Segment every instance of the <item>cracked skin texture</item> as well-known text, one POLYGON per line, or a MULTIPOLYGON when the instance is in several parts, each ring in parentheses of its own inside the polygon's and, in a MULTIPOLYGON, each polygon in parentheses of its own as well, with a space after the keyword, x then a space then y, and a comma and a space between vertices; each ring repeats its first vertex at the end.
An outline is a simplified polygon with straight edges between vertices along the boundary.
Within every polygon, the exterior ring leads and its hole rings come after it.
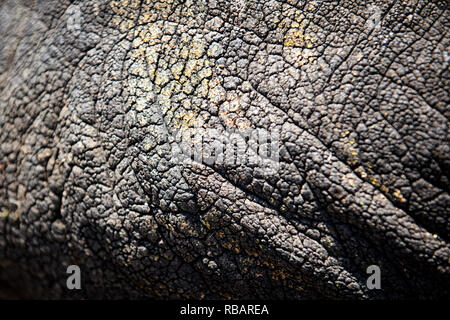
POLYGON ((225 1, 105 1, 7 0, 0 3, 0 295, 47 298, 185 298, 360 299, 433 298, 449 296, 449 205, 449 101, 450 14, 447 1, 225 1), (170 131, 200 119, 206 128, 227 129, 245 127, 280 131, 280 165, 276 175, 268 176, 248 164, 233 165, 177 163, 167 153, 170 144, 163 127, 170 131), (82 291, 66 290, 66 267, 77 263, 82 270, 82 291), (366 289, 366 267, 374 264, 381 267, 381 290, 366 289), (369 4, 379 7, 380 24, 370 23, 369 4))

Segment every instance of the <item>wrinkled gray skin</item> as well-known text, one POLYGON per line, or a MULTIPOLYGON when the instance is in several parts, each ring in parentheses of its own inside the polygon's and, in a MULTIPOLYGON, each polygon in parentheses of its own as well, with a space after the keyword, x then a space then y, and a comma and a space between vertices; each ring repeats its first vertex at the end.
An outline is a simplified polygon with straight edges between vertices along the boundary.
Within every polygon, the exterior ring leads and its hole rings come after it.
POLYGON ((449 189, 450 15, 447 1, 220 1, 117 1, 5 0, 0 2, 0 296, 51 298, 281 298, 298 299, 331 298, 419 298, 449 297, 449 189), (192 119, 202 119, 204 128, 228 129, 242 126, 280 131, 280 168, 270 177, 247 163, 233 165, 177 162, 170 158, 168 133, 192 119), (72 264, 81 266, 82 291, 66 289, 66 267, 72 264), (382 290, 367 290, 368 265, 380 265, 382 290))

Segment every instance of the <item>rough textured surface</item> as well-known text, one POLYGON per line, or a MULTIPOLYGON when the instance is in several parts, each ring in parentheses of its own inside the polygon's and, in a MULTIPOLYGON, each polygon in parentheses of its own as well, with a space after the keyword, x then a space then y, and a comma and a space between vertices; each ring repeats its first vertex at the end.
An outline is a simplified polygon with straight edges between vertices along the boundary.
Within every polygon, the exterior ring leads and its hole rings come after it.
POLYGON ((449 190, 450 14, 447 1, 222 1, 132 0, 114 1, 8 0, 0 2, 0 296, 10 292, 26 297, 57 298, 97 297, 224 298, 369 298, 448 297, 450 280, 449 215, 450 199, 449 190), (163 126, 170 130, 200 118, 208 128, 250 127, 281 131, 280 166, 277 175, 269 177, 245 163, 236 166, 176 163, 168 155, 169 142, 163 126), (82 291, 66 290, 66 267, 72 263, 82 267, 82 291), (366 289, 366 268, 375 263, 382 270, 382 290, 366 289))

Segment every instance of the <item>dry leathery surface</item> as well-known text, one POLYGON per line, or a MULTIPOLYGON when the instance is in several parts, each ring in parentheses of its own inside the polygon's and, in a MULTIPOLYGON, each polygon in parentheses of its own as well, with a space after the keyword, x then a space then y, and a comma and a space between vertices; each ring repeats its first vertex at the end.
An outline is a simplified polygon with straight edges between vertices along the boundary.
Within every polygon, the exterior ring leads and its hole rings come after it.
POLYGON ((277 299, 449 297, 449 180, 450 150, 449 142, 450 14, 447 1, 210 1, 144 0, 102 1, 8 0, 0 2, 0 295, 49 298, 144 297, 175 298, 273 298, 277 299), (227 130, 250 128, 280 132, 279 168, 274 176, 248 164, 180 163, 170 156, 170 133, 200 122, 204 128, 227 130), (66 268, 73 263, 82 269, 82 291, 66 289, 66 268), (382 290, 367 290, 367 266, 380 265, 382 290))

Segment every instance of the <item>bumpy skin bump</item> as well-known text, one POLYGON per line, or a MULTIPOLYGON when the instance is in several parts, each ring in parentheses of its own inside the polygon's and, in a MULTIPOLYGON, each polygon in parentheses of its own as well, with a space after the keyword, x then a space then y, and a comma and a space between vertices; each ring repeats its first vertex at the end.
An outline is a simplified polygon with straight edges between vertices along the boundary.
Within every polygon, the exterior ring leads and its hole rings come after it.
POLYGON ((0 296, 55 298, 272 298, 276 299, 449 297, 449 279, 449 189, 450 15, 447 1, 269 1, 166 1, 132 0, 114 1, 5 0, 0 5, 0 296), (228 129, 242 127, 280 130, 280 165, 277 174, 269 177, 246 163, 230 165, 175 162, 170 156, 168 133, 201 118, 204 128, 228 129), (66 289, 66 267, 74 263, 82 267, 82 291, 66 289), (367 290, 368 265, 381 266, 382 290, 367 290))

